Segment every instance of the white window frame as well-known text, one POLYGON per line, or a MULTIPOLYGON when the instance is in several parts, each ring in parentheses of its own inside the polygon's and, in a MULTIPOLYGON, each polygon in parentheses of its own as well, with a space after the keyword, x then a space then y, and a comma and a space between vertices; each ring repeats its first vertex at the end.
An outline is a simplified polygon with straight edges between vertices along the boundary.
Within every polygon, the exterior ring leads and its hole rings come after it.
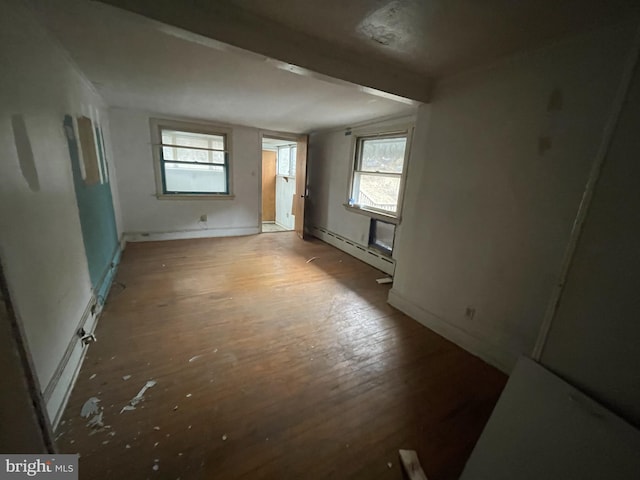
POLYGON ((151 142, 153 156, 156 186, 156 196, 160 199, 225 199, 234 198, 233 191, 233 166, 232 143, 232 131, 230 127, 213 124, 157 118, 150 118, 151 142), (164 129, 168 129, 187 132, 223 136, 225 144, 227 179, 227 193, 195 193, 184 192, 174 193, 165 191, 163 177, 162 146, 162 137, 160 132, 164 129))
POLYGON ((350 175, 347 194, 347 201, 344 206, 350 211, 368 216, 388 223, 399 224, 401 220, 401 213, 403 205, 405 182, 406 184, 408 161, 410 154, 412 139, 413 125, 400 126, 381 129, 360 130, 348 133, 353 136, 352 147, 350 175), (393 137, 400 137, 403 136, 406 138, 406 142, 402 173, 400 175, 400 183, 396 213, 373 207, 354 204, 352 201, 354 193, 354 183, 360 160, 360 147, 361 141, 378 138, 393 137))

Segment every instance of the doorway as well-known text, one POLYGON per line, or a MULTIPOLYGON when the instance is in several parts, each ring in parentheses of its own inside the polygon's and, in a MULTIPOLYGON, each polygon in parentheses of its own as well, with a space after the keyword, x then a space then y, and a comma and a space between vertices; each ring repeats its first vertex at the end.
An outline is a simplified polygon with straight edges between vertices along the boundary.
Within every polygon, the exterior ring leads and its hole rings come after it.
POLYGON ((262 233, 273 232, 292 231, 295 227, 295 221, 294 208, 296 188, 296 174, 297 142, 293 140, 263 136, 262 143, 262 233))

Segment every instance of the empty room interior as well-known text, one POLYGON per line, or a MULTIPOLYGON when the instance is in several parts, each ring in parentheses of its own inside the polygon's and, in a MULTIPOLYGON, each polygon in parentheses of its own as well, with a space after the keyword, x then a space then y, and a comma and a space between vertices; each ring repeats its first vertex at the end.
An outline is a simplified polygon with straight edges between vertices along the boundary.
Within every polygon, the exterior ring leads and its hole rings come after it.
POLYGON ((640 250, 637 243, 640 232, 640 4, 633 0, 403 1, 222 0, 173 2, 151 0, 1 0, 0 143, 0 303, 2 368, 0 454, 78 455, 81 479, 317 479, 640 479, 640 250))

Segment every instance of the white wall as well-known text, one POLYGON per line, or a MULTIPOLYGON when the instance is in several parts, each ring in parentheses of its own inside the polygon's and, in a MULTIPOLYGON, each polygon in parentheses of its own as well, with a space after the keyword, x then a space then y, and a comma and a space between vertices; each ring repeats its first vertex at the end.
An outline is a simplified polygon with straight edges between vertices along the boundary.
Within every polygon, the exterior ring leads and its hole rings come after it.
MULTIPOLYGON (((309 188, 308 210, 309 214, 308 225, 327 229, 361 245, 368 246, 370 217, 349 211, 344 206, 347 202, 350 186, 350 176, 353 163, 353 142, 357 132, 350 135, 345 135, 345 129, 314 133, 310 135, 309 142, 308 180, 309 188)), ((412 124, 414 120, 413 116, 370 123, 360 128, 368 130, 377 130, 384 131, 395 126, 412 124)), ((408 165, 409 171, 414 167, 408 165)))
POLYGON ((632 25, 594 32, 513 57, 491 67, 453 78, 437 86, 432 105, 419 111, 407 183, 401 236, 396 242, 396 271, 390 302, 429 327, 509 372, 519 353, 530 354, 552 290, 558 278, 563 255, 591 165, 599 147, 633 37, 632 25), (467 308, 476 309, 469 319, 467 308))
POLYGON ((640 337, 640 296, 637 289, 640 284, 640 250, 637 245, 640 234, 640 190, 637 183, 640 177, 640 73, 637 69, 633 81, 591 202, 582 233, 578 243, 542 358, 542 363, 634 424, 640 427, 640 349, 637 344, 640 337))
POLYGON ((294 229, 295 216, 292 213, 293 197, 296 187, 296 181, 295 177, 290 177, 276 176, 276 213, 275 222, 281 226, 290 230, 294 229))
MULTIPOLYGON (((103 108, 102 101, 60 48, 50 39, 22 1, 2 0, 0 22, 3 40, 0 44, 0 63, 3 67, 0 77, 0 244, 0 253, 12 299, 23 328, 41 389, 45 390, 62 361, 66 350, 73 343, 76 328, 91 298, 91 288, 71 170, 71 161, 63 127, 64 114, 96 116, 95 108, 103 108), (19 141, 21 148, 32 151, 34 161, 21 164, 11 119, 16 114, 24 119, 28 140, 19 141)), ((49 414, 54 417, 62 403, 66 388, 70 385, 81 355, 74 351, 73 361, 60 379, 61 390, 55 392, 48 405, 49 414)), ((110 137, 104 111, 101 118, 105 136, 110 137)), ((111 168, 112 179, 116 172, 111 168)))
POLYGON ((123 109, 111 109, 109 113, 112 132, 112 139, 118 173, 118 188, 122 205, 127 206, 123 210, 123 226, 127 239, 134 240, 253 234, 259 232, 261 149, 261 139, 259 129, 231 125, 232 167, 232 187, 234 198, 183 200, 157 198, 150 134, 149 118, 156 116, 145 112, 123 109), (207 222, 200 222, 201 215, 207 215, 207 222))
POLYGON ((575 388, 531 360, 522 356, 514 369, 491 415, 466 464, 460 480, 539 480, 596 479, 637 480, 640 469, 640 432, 575 388))

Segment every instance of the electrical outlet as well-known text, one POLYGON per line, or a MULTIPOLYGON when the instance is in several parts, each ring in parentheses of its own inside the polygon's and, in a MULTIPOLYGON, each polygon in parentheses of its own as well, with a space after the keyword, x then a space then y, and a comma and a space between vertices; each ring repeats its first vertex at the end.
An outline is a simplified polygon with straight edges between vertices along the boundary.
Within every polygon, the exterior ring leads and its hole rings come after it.
POLYGON ((473 320, 474 317, 476 312, 476 309, 472 307, 467 307, 465 313, 465 317, 470 320, 473 320))

